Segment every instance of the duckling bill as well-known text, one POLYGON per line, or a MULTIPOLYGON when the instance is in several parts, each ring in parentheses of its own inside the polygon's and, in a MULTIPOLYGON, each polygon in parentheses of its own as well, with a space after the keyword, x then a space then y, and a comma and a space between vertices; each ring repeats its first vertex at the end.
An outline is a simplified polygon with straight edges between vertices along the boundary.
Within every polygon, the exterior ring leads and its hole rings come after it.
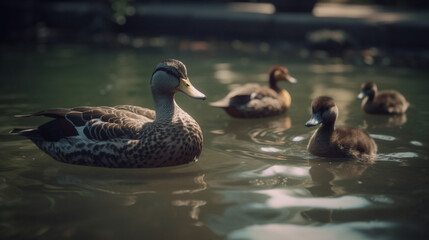
POLYGON ((317 156, 335 158, 360 159, 372 159, 377 154, 377 146, 375 142, 367 133, 360 129, 348 127, 335 128, 335 122, 338 116, 338 109, 333 99, 329 97, 323 96, 315 99, 312 103, 312 117, 304 124, 308 127, 315 126, 321 124, 321 125, 314 133, 310 139, 307 148, 310 153, 317 156))
POLYGON ((194 119, 177 105, 174 99, 175 93, 182 92, 195 99, 206 99, 205 95, 192 86, 188 78, 186 66, 180 61, 173 59, 167 59, 158 64, 154 71, 150 82, 152 94, 155 104, 155 110, 129 105, 121 105, 113 107, 94 107, 56 108, 44 110, 33 114, 21 115, 16 117, 27 117, 44 116, 54 119, 34 129, 15 129, 10 132, 29 138, 42 150, 57 160, 67 163, 91 166, 126 168, 155 167, 163 167, 189 163, 197 160, 202 150, 203 136, 200 126, 194 119))
POLYGON ((409 103, 402 94, 397 91, 393 90, 378 91, 376 84, 371 82, 367 82, 361 85, 361 91, 357 97, 358 99, 362 99, 362 107, 365 112, 371 114, 404 114, 409 107, 409 103))
POLYGON ((287 81, 290 83, 295 83, 298 81, 291 76, 286 68, 282 66, 273 66, 269 72, 269 87, 253 83, 244 85, 235 89, 229 93, 222 99, 218 101, 210 103, 211 106, 218 107, 224 109, 230 116, 238 118, 256 118, 274 116, 286 112, 291 105, 292 100, 289 92, 281 88, 276 84, 280 81, 287 81))

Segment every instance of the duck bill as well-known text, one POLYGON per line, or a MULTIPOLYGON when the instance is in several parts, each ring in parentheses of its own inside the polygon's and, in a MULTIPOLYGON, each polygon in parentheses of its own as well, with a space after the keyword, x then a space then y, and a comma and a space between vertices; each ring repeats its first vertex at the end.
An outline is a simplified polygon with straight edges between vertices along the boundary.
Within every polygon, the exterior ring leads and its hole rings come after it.
POLYGON ((202 99, 202 100, 206 99, 206 96, 194 87, 193 86, 190 82, 188 78, 180 78, 180 83, 178 87, 178 90, 193 98, 198 99, 202 99))
POLYGON ((364 92, 360 92, 357 97, 357 99, 362 99, 366 96, 364 92))
POLYGON ((313 113, 311 117, 305 124, 305 126, 309 127, 318 125, 319 124, 322 122, 321 114, 319 113, 313 113))
POLYGON ((290 81, 288 82, 295 84, 293 83, 297 83, 297 79, 296 79, 293 77, 289 75, 286 76, 287 81, 290 81))

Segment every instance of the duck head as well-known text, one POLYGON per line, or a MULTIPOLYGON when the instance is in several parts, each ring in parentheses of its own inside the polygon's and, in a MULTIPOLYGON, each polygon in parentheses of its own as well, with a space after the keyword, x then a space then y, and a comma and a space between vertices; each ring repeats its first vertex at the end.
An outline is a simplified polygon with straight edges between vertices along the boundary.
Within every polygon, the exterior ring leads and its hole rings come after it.
POLYGON ((269 72, 270 77, 270 81, 271 79, 277 81, 275 82, 282 81, 287 81, 291 83, 297 83, 297 80, 288 73, 288 69, 286 67, 280 66, 275 66, 271 68, 269 72))
POLYGON ((366 97, 367 96, 371 98, 374 97, 375 93, 377 92, 377 88, 376 84, 375 84, 371 82, 366 82, 361 85, 361 91, 358 95, 357 97, 358 99, 362 99, 366 97))
POLYGON ((333 124, 336 120, 338 116, 338 109, 333 99, 329 97, 323 96, 316 98, 312 103, 312 115, 310 119, 306 122, 305 126, 309 127, 319 125, 317 124, 325 123, 329 123, 333 124))
POLYGON ((270 87, 273 89, 277 89, 277 82, 282 81, 287 81, 290 83, 297 83, 297 80, 288 73, 288 69, 282 66, 280 66, 279 65, 271 68, 269 72, 269 77, 270 87))
POLYGON ((193 98, 200 99, 206 99, 206 96, 195 88, 191 83, 187 75, 187 70, 185 65, 181 61, 173 59, 168 59, 159 63, 156 67, 152 75, 151 81, 150 81, 152 92, 157 93, 169 94, 174 95, 175 93, 180 91, 193 98))

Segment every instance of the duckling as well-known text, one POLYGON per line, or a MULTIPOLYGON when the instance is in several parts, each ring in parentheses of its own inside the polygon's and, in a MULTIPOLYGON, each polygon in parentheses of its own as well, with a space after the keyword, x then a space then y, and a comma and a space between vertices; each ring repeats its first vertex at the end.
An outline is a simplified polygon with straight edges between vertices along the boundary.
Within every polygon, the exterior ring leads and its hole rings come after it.
POLYGON ((200 126, 194 119, 177 105, 174 99, 175 93, 182 92, 195 99, 206 99, 205 95, 192 86, 188 78, 186 66, 180 61, 173 59, 167 59, 157 64, 150 81, 151 90, 155 105, 155 110, 129 105, 121 105, 113 107, 94 107, 56 108, 44 110, 33 114, 16 116, 21 117, 43 116, 54 118, 53 120, 33 129, 14 129, 10 133, 21 135, 30 139, 40 148, 55 159, 67 163, 92 166, 123 168, 160 167, 177 165, 197 161, 202 150, 203 136, 200 126))
POLYGON ((335 122, 338 116, 338 109, 333 99, 325 96, 322 96, 315 99, 312 103, 312 115, 309 121, 304 124, 308 127, 315 126, 319 124, 322 124, 314 133, 310 139, 307 148, 310 153, 317 156, 335 158, 364 159, 371 159, 377 154, 377 146, 373 139, 365 132, 361 129, 348 127, 335 128, 335 122))
POLYGON ((298 81, 290 75, 285 67, 281 66, 273 66, 269 72, 269 87, 251 83, 237 88, 233 90, 222 99, 218 101, 210 103, 211 106, 222 108, 232 117, 241 118, 256 118, 274 116, 285 112, 291 105, 291 95, 284 89, 278 87, 277 83, 280 81, 287 81, 291 83, 295 83, 298 81))
POLYGON ((378 92, 376 84, 368 82, 361 85, 362 92, 356 97, 359 99, 363 99, 362 103, 362 107, 365 112, 372 114, 404 114, 409 106, 409 103, 402 94, 394 90, 387 90, 378 92))

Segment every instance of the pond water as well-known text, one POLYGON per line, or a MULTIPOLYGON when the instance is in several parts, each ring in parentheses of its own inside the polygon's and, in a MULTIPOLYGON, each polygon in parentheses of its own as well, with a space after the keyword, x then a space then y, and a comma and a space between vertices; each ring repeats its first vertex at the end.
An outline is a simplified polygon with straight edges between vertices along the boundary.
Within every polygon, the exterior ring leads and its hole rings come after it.
POLYGON ((2 47, 0 58, 0 238, 5 239, 277 239, 348 239, 424 239, 429 236, 427 228, 429 221, 429 93, 428 72, 400 68, 378 67, 360 67, 338 63, 314 63, 279 55, 275 57, 221 52, 200 52, 154 49, 103 49, 80 46, 58 46, 2 47), (13 127, 30 127, 42 123, 45 119, 15 119, 14 115, 34 112, 45 108, 129 104, 153 108, 153 103, 149 88, 149 79, 155 65, 164 58, 177 58, 186 63, 192 84, 209 97, 206 101, 193 100, 182 94, 175 95, 177 103, 198 121, 204 133, 204 147, 199 162, 182 166, 154 169, 111 169, 70 165, 55 161, 28 140, 8 133, 13 127), (320 95, 334 96, 340 112, 337 124, 364 128, 372 135, 379 147, 379 154, 373 165, 354 162, 332 162, 328 159, 311 156, 306 150, 307 143, 315 128, 308 128, 303 125, 310 118, 310 101, 320 95), (298 81, 295 85, 281 83, 292 95, 292 106, 286 114, 272 118, 248 120, 234 119, 221 110, 210 107, 207 102, 218 100, 237 85, 252 82, 266 84, 268 69, 275 64, 284 64, 298 81), (399 89, 412 103, 406 115, 401 117, 373 116, 364 114, 356 97, 361 83, 368 80, 375 81, 381 89, 399 89))

